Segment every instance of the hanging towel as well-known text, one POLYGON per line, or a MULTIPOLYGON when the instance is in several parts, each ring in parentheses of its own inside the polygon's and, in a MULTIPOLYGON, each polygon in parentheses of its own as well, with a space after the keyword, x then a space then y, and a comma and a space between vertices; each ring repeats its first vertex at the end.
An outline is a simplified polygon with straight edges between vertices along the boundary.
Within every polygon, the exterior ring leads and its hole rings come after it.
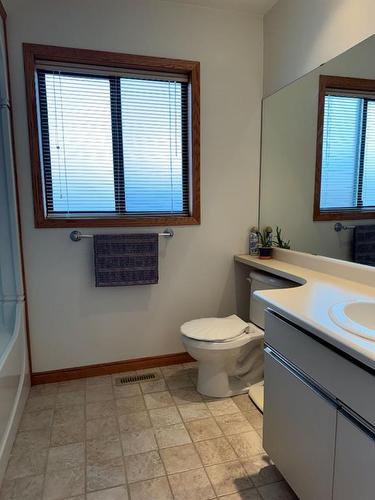
POLYGON ((94 235, 95 287, 107 287, 120 286, 143 285, 154 284, 158 283, 158 233, 139 233, 137 234, 116 234, 94 235))
POLYGON ((355 227, 354 231, 353 244, 353 261, 357 263, 365 264, 371 266, 375 266, 375 225, 361 225, 355 227))

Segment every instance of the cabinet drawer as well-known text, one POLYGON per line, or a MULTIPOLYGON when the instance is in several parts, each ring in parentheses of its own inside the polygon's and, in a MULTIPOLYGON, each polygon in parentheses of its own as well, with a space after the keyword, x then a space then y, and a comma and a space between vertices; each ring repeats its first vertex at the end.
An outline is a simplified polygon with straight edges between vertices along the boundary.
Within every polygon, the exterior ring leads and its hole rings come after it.
POLYGON ((374 474, 375 466, 375 437, 364 431, 343 414, 338 412, 334 479, 333 500, 373 500, 375 496, 375 478, 374 474))
POLYGON ((336 406, 304 381, 266 348, 265 353, 265 389, 264 412, 264 448, 299 497, 304 500, 331 500, 332 494, 336 417, 336 406))
POLYGON ((311 378, 319 385, 329 392, 372 425, 375 426, 375 376, 334 351, 306 333, 277 316, 271 311, 267 309, 265 323, 265 342, 294 364, 303 372, 311 378))

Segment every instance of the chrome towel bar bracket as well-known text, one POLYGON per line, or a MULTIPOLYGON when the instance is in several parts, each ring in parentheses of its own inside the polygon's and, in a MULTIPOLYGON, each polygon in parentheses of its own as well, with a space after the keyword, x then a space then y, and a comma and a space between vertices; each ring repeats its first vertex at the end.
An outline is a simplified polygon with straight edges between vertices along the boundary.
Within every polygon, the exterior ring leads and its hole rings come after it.
POLYGON ((337 232, 339 232, 343 230, 348 230, 355 229, 356 226, 351 225, 347 226, 346 226, 339 222, 337 222, 334 226, 334 230, 337 232))
MULTIPOLYGON (((75 242, 77 242, 84 238, 93 238, 94 235, 88 234, 82 234, 79 230, 75 230, 70 233, 70 239, 75 242)), ((170 237, 170 238, 174 236, 174 230, 170 228, 166 228, 163 233, 158 233, 159 238, 160 237, 170 237)))

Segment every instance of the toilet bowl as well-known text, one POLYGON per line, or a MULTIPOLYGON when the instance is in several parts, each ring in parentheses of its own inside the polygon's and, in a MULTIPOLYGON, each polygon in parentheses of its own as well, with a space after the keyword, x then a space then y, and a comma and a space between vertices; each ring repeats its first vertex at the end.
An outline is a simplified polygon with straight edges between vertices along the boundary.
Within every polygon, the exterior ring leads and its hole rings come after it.
POLYGON ((245 330, 233 338, 213 341, 198 340, 184 334, 184 324, 181 328, 182 340, 188 353, 199 362, 197 389, 201 394, 213 397, 226 397, 248 392, 249 385, 259 382, 263 379, 263 331, 254 325, 248 324, 245 330))
POLYGON ((252 271, 248 279, 251 283, 250 304, 250 323, 244 322, 237 315, 232 315, 225 318, 205 318, 194 320, 184 323, 181 327, 182 341, 187 351, 198 363, 198 376, 197 389, 201 394, 212 397, 227 397, 249 392, 250 387, 262 387, 263 373, 264 306, 253 294, 258 290, 294 287, 296 284, 282 278, 277 277, 258 271, 252 271))

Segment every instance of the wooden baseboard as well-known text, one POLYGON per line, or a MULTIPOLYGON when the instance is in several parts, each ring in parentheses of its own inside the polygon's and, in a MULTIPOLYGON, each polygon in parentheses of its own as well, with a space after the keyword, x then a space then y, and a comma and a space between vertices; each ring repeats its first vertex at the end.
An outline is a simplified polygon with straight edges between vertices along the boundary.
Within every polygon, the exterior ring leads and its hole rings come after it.
POLYGON ((195 360, 186 352, 172 354, 121 361, 70 368, 33 373, 31 376, 31 385, 57 382, 82 378, 98 376, 129 371, 137 370, 190 362, 195 360))

